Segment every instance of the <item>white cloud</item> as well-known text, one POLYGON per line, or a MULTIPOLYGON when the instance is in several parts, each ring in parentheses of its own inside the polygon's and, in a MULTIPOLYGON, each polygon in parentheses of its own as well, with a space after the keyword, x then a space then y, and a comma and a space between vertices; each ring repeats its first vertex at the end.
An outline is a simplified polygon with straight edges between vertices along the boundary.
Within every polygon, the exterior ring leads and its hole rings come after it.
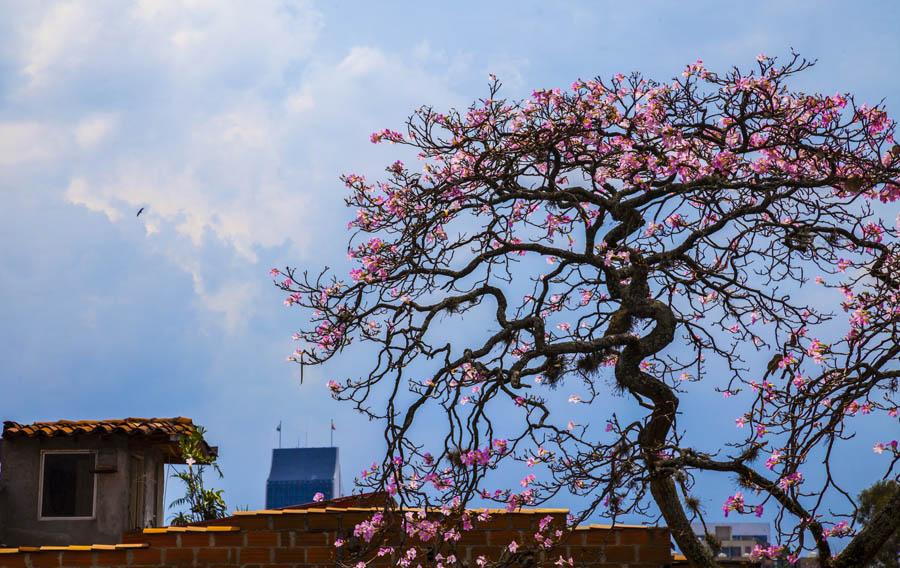
POLYGON ((249 318, 256 314, 261 304, 259 300, 262 293, 260 279, 247 279, 245 274, 227 274, 218 266, 210 268, 204 265, 204 261, 190 250, 168 246, 161 246, 160 252, 191 277, 197 303, 213 315, 219 318, 219 323, 228 334, 235 334, 243 330, 249 318))
POLYGON ((64 139, 55 127, 34 121, 19 121, 13 122, 0 123, 0 166, 16 166, 52 158, 64 147, 64 139))
POLYGON ((245 261, 256 262, 258 248, 280 246, 290 237, 296 237, 301 246, 304 234, 293 231, 296 222, 305 220, 309 195, 292 186, 278 171, 283 168, 282 159, 283 128, 261 108, 237 107, 226 112, 206 117, 187 127, 175 150, 141 157, 114 156, 110 167, 97 175, 87 191, 95 198, 92 203, 80 192, 67 194, 71 201, 102 212, 112 209, 123 212, 147 206, 141 217, 147 225, 148 235, 171 229, 188 238, 193 247, 201 249, 209 236, 229 246, 245 261))
POLYGON ((97 195, 89 186, 88 182, 84 178, 76 177, 71 180, 65 192, 65 198, 73 204, 82 206, 92 211, 104 214, 111 222, 117 222, 122 216, 121 212, 113 204, 107 196, 97 195))
POLYGON ((315 109, 315 99, 308 92, 300 91, 288 96, 285 102, 285 106, 288 111, 294 114, 299 114, 315 109))
POLYGON ((233 281, 222 284, 216 291, 209 293, 204 290, 198 290, 202 302, 205 308, 222 315, 224 319, 224 328, 230 333, 234 333, 241 329, 246 322, 247 316, 253 313, 253 306, 258 304, 259 286, 253 282, 239 281, 233 281))
POLYGON ((97 146, 109 137, 115 130, 117 126, 117 118, 115 114, 99 114, 88 117, 79 122, 75 128, 75 139, 78 145, 84 149, 91 149, 97 146))
POLYGON ((204 0, 144 0, 134 3, 111 0, 69 0, 48 5, 36 2, 17 6, 18 34, 13 52, 25 81, 17 89, 19 99, 45 97, 49 93, 71 92, 82 86, 90 88, 100 77, 108 88, 131 88, 149 80, 147 94, 152 94, 154 87, 208 87, 208 81, 246 87, 278 84, 286 67, 307 57, 322 25, 321 16, 306 0, 271 0, 256 2, 250 8, 242 3, 211 2, 204 0))
POLYGON ((100 26, 98 20, 85 3, 72 1, 51 5, 37 27, 27 37, 23 60, 23 71, 30 81, 30 86, 40 87, 50 80, 53 74, 63 68, 73 69, 85 62, 84 56, 87 47, 93 43, 100 26))
POLYGON ((351 77, 364 75, 377 72, 384 68, 386 64, 386 59, 384 55, 380 50, 370 47, 353 47, 350 52, 337 66, 337 72, 341 74, 345 74, 351 77))
POLYGON ((315 51, 322 22, 314 7, 303 1, 258 2, 250 10, 241 4, 202 0, 150 0, 127 4, 112 0, 84 0, 33 9, 30 18, 36 23, 19 38, 17 59, 23 79, 11 89, 13 100, 33 107, 44 121, 0 126, 16 136, 0 136, 0 149, 10 146, 0 160, 26 161, 55 157, 55 178, 68 180, 61 188, 66 201, 103 215, 112 223, 139 222, 152 245, 191 275, 202 306, 220 315, 230 330, 252 311, 246 304, 257 296, 247 276, 261 273, 254 265, 271 248, 290 246, 290 260, 302 259, 315 241, 334 245, 345 224, 321 213, 340 207, 340 174, 350 169, 383 168, 367 139, 372 130, 398 124, 416 105, 454 103, 448 72, 454 62, 444 54, 423 48, 400 55, 362 44, 331 54, 315 51), (211 290, 199 275, 217 272, 217 287, 211 290), (221 252, 223 248, 233 256, 223 268, 221 252), (52 137, 56 142, 51 146, 34 143, 52 137), (135 221, 134 214, 141 206, 146 211, 135 221), (93 152, 60 152, 69 148, 93 152))

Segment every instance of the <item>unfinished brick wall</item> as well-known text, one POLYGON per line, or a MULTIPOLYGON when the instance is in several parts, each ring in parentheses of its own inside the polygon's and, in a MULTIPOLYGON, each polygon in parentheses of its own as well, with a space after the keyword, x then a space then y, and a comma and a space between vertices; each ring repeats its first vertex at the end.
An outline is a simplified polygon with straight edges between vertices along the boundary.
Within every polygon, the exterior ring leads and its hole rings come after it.
MULTIPOLYGON (((48 547, 0 550, 0 568, 134 567, 259 568, 294 568, 333 567, 340 552, 333 547, 335 539, 351 533, 354 526, 371 515, 372 510, 352 509, 308 509, 241 513, 203 527, 145 529, 142 533, 126 534, 123 544, 114 546, 48 547)), ((672 564, 668 529, 624 526, 613 528, 597 525, 575 529, 542 565, 549 566, 560 554, 574 558, 577 566, 597 568, 663 568, 672 564)), ((491 519, 464 533, 456 549, 456 556, 473 567, 479 554, 493 560, 499 558, 510 541, 529 542, 541 518, 550 513, 559 523, 565 520, 565 512, 558 509, 494 514, 491 519)), ((384 557, 376 566, 392 566, 394 561, 384 557)))

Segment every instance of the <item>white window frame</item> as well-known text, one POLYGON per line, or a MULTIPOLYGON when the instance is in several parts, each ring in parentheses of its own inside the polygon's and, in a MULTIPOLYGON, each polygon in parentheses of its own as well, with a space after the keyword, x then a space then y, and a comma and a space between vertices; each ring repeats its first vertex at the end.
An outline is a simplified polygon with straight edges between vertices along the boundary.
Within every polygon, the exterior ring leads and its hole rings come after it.
POLYGON ((96 467, 97 457, 97 450, 41 450, 37 511, 38 521, 85 521, 96 520, 97 499, 98 487, 98 475, 92 472, 93 480, 93 486, 92 507, 91 516, 85 517, 63 516, 65 517, 46 517, 42 514, 45 459, 45 455, 50 454, 93 454, 93 464, 92 469, 96 467))

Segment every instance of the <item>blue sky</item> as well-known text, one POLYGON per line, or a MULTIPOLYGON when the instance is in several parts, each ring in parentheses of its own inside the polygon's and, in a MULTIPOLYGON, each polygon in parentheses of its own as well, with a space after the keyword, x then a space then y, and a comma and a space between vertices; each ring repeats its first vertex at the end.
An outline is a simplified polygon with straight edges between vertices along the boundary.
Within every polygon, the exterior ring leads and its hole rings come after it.
MULTIPOLYGON (((565 86, 577 78, 637 70, 665 80, 699 57, 711 68, 753 64, 756 54, 785 55, 791 47, 820 63, 795 83, 797 88, 823 92, 850 91, 869 103, 884 99, 892 115, 900 114, 900 35, 900 4, 893 2, 567 2, 334 2, 179 0, 123 2, 112 0, 46 2, 0 0, 0 201, 0 419, 20 420, 186 415, 207 426, 210 440, 220 446, 229 504, 261 508, 275 424, 283 420, 285 445, 328 443, 328 420, 335 419, 346 480, 372 460, 381 441, 380 429, 330 400, 323 383, 334 375, 353 371, 360 361, 341 360, 324 369, 308 369, 301 387, 297 368, 285 362, 297 322, 267 278, 269 266, 344 267, 347 220, 339 174, 351 171, 374 175, 395 158, 390 146, 372 146, 367 139, 373 130, 398 126, 416 105, 459 106, 485 93, 488 72, 499 75, 511 97, 527 95, 533 88, 565 86)), ((684 406, 705 411, 696 436, 733 425, 733 410, 711 410, 707 399, 697 398, 684 406)), ((870 466, 872 436, 860 436, 863 458, 842 461, 849 480, 870 466)), ((707 504, 714 513, 732 485, 725 481, 709 484, 707 504)))

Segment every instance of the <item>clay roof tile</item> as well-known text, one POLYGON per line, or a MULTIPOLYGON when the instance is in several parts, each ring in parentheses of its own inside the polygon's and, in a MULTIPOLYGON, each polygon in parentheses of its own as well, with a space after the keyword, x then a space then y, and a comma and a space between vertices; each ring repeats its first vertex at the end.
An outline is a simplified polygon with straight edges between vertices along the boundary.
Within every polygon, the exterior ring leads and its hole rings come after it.
POLYGON ((144 436, 163 435, 167 437, 175 435, 190 435, 194 430, 194 425, 191 419, 183 417, 173 418, 135 418, 96 420, 81 420, 77 421, 63 420, 48 422, 36 422, 32 424, 22 424, 10 421, 3 422, 3 438, 9 438, 18 436, 31 437, 49 437, 99 433, 103 434, 120 433, 128 435, 139 435, 144 436))

